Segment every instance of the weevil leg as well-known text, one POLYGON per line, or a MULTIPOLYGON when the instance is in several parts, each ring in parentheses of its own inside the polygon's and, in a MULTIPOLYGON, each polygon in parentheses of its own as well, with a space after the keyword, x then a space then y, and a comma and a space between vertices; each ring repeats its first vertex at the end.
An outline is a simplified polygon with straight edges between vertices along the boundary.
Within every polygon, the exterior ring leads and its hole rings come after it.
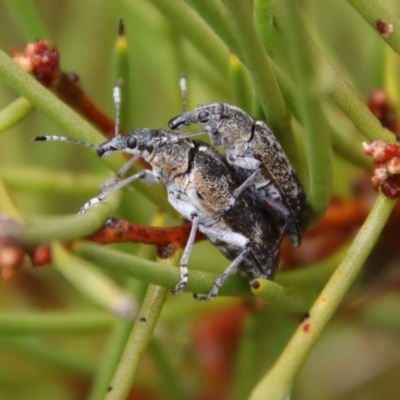
POLYGON ((290 210, 283 200, 276 200, 272 198, 265 194, 263 190, 258 190, 256 191, 259 204, 265 207, 270 213, 272 217, 277 224, 282 227, 281 232, 277 243, 279 247, 285 235, 288 235, 295 246, 299 245, 301 241, 301 236, 302 236, 290 210))
POLYGON ((140 156, 139 154, 134 156, 129 160, 128 160, 118 172, 115 176, 105 181, 100 187, 100 192, 104 192, 109 188, 111 187, 121 180, 121 179, 126 173, 135 163, 139 158, 140 156))
POLYGON ((212 289, 208 295, 203 296, 199 296, 196 294, 193 295, 196 300, 203 301, 208 301, 217 296, 219 290, 223 285, 227 279, 232 274, 247 255, 248 255, 250 248, 246 247, 232 263, 228 267, 215 281, 212 289))
POLYGON ((176 295, 182 292, 188 282, 188 270, 187 266, 189 257, 193 247, 195 240, 199 222, 199 218, 197 214, 194 214, 192 220, 192 226, 189 238, 186 244, 185 249, 180 262, 180 280, 172 291, 173 294, 176 295))
POLYGON ((94 206, 98 204, 111 194, 123 187, 138 179, 142 180, 149 184, 159 183, 159 178, 154 175, 151 171, 147 170, 143 170, 135 174, 130 177, 123 180, 108 188, 104 191, 100 193, 97 197, 91 199, 86 203, 82 206, 78 213, 79 215, 82 214, 94 206))
POLYGON ((260 171, 259 167, 258 169, 253 172, 239 187, 235 189, 232 195, 235 199, 247 188, 252 184, 259 173, 260 171))

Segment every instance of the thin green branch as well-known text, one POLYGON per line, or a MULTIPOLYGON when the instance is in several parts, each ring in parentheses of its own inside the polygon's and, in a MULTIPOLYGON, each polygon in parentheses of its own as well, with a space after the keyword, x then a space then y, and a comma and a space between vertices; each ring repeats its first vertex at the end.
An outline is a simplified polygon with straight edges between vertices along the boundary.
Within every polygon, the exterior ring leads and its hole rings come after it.
POLYGON ((70 349, 65 349, 61 347, 49 346, 49 343, 31 338, 17 337, 19 338, 0 336, 0 346, 7 348, 8 351, 17 351, 21 353, 25 356, 31 357, 39 361, 41 366, 44 362, 53 368, 55 367, 76 373, 88 375, 93 372, 95 365, 93 361, 81 356, 83 354, 73 354, 70 349))
POLYGON ((123 318, 131 319, 135 317, 137 312, 137 303, 127 291, 119 286, 110 278, 87 261, 69 253, 63 247, 60 243, 54 242, 52 246, 52 263, 55 269, 80 292, 87 298, 99 306, 104 308, 123 318))
POLYGON ((309 186, 308 195, 310 207, 312 212, 311 223, 318 221, 324 214, 330 202, 333 188, 332 156, 330 135, 321 105, 322 98, 320 91, 315 64, 314 55, 310 53, 308 46, 303 42, 301 33, 304 29, 298 10, 293 5, 287 13, 290 24, 290 31, 284 33, 288 39, 288 45, 285 53, 287 62, 291 67, 293 75, 299 87, 299 108, 304 128, 305 143, 307 151, 307 156, 309 176, 309 186))
POLYGON ((259 400, 263 399, 280 400, 286 399, 290 393, 294 377, 295 377, 316 343, 324 329, 362 268, 363 264, 373 248, 394 207, 395 202, 388 199, 380 193, 372 210, 349 249, 346 255, 318 297, 308 314, 303 320, 280 356, 272 368, 253 390, 250 400, 259 400))
POLYGON ((96 332, 107 331, 111 329, 117 320, 109 314, 104 312, 95 312, 97 311, 75 313, 77 312, 45 312, 41 313, 32 311, 27 312, 0 312, 0 335, 59 335, 84 334, 96 332))
POLYGON ((234 32, 234 27, 224 4, 219 0, 190 0, 190 2, 204 20, 224 42, 228 46, 231 51, 237 55, 241 54, 241 49, 237 42, 234 32))
POLYGON ((169 0, 150 0, 150 2, 173 24, 174 28, 180 32, 182 36, 186 37, 211 64, 222 74, 226 73, 227 69, 228 52, 222 41, 214 33, 204 21, 196 14, 192 8, 183 1, 169 0))
POLYGON ((71 215, 63 217, 54 218, 50 221, 32 224, 26 227, 21 233, 21 239, 25 245, 34 246, 50 243, 54 240, 58 240, 64 242, 81 238, 93 233, 102 227, 106 219, 114 214, 120 202, 121 194, 118 192, 110 196, 105 200, 96 206, 81 215, 71 215))
MULTIPOLYGON (((308 50, 317 63, 318 78, 321 84, 321 88, 326 91, 334 102, 362 133, 368 140, 372 141, 377 139, 381 139, 388 143, 392 143, 396 140, 394 134, 385 129, 375 117, 368 108, 356 95, 350 86, 341 76, 307 33, 303 31, 301 34, 301 40, 310 48, 308 50)), ((281 33, 286 34, 291 31, 291 25, 288 13, 288 5, 282 1, 275 1, 273 3, 274 24, 281 33)))
POLYGON ((365 155, 361 145, 358 140, 356 141, 349 137, 346 133, 341 131, 337 128, 331 127, 331 132, 332 146, 334 151, 345 160, 356 166, 362 168, 367 171, 371 172, 372 170, 373 164, 371 159, 365 155))
MULTIPOLYGON (((87 242, 83 242, 75 246, 77 253, 86 258, 98 266, 133 277, 140 280, 173 289, 179 280, 179 269, 173 266, 163 265, 121 252, 109 249, 87 242)), ((208 293, 212 288, 215 278, 219 275, 199 271, 191 270, 190 272, 188 285, 186 286, 185 291, 196 293, 208 293)), ((245 279, 236 276, 229 278, 220 290, 220 294, 226 296, 248 296, 250 292, 248 284, 245 279)))
POLYGON ((34 107, 29 101, 22 97, 15 100, 7 106, 0 111, 0 133, 2 133, 14 125, 21 120, 26 116, 32 111, 34 107))
POLYGON ((271 63, 264 50, 263 45, 255 29, 252 17, 248 3, 241 0, 228 0, 227 5, 233 21, 237 40, 241 48, 245 64, 249 70, 253 80, 255 89, 258 95, 269 125, 279 140, 288 156, 296 168, 299 166, 299 158, 295 148, 293 134, 290 122, 290 117, 284 101, 275 75, 271 63))
POLYGON ((294 287, 302 292, 320 291, 334 271, 339 263, 341 262, 348 250, 349 245, 346 245, 328 258, 314 264, 301 268, 296 268, 281 272, 277 275, 276 280, 277 283, 283 286, 290 287, 294 287))
POLYGON ((103 174, 84 173, 80 174, 52 170, 40 168, 19 166, 5 166, 0 168, 0 177, 9 188, 27 191, 32 193, 49 194, 59 194, 63 195, 88 197, 96 194, 100 185, 111 176, 103 174))
POLYGON ((253 294, 267 303, 276 307, 282 308, 291 312, 305 312, 312 303, 312 300, 316 297, 299 291, 292 287, 285 287, 271 281, 259 278, 253 281, 251 287, 253 294))
POLYGON ((129 321, 119 320, 114 329, 110 337, 107 348, 100 361, 93 380, 90 395, 88 396, 88 400, 102 400, 106 392, 124 349, 126 343, 135 321, 129 321))
POLYGON ((232 53, 230 57, 229 68, 229 76, 234 99, 234 104, 236 105, 245 111, 251 113, 252 103, 251 86, 248 77, 248 73, 244 66, 238 58, 232 53))
POLYGON ((392 32, 385 37, 380 33, 380 37, 388 43, 392 48, 396 52, 400 55, 400 20, 389 6, 386 1, 378 0, 372 2, 363 0, 347 0, 367 22, 372 27, 374 31, 378 33, 377 26, 378 20, 391 25, 392 32))
POLYGON ((274 39, 273 22, 273 15, 271 11, 271 0, 254 0, 254 21, 261 40, 263 44, 265 51, 271 58, 273 54, 274 39))
POLYGON ((163 306, 168 292, 167 288, 154 285, 150 285, 147 292, 143 303, 138 315, 131 334, 126 345, 125 350, 109 387, 105 400, 125 400, 128 396, 144 353, 151 339, 163 306))

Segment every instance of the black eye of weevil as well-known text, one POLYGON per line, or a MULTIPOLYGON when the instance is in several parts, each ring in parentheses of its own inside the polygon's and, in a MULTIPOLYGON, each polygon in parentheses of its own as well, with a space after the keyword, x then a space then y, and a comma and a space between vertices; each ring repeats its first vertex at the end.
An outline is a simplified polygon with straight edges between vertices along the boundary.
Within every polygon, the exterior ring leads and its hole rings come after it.
POLYGON ((209 120, 209 112, 205 111, 201 111, 198 115, 198 118, 199 122, 203 123, 207 123, 209 120))
POLYGON ((137 145, 137 141, 136 137, 132 136, 131 136, 129 137, 128 138, 126 144, 129 149, 135 149, 137 145))

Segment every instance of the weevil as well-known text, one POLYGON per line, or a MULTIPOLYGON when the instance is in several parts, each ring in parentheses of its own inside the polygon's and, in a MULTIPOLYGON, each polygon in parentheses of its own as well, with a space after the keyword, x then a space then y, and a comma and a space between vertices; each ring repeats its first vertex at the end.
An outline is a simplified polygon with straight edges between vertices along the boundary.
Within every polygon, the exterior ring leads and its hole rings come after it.
MULTIPOLYGON (((125 165, 118 175, 118 179, 107 182, 98 196, 90 200, 79 211, 84 212, 103 200, 112 193, 135 180, 140 179, 150 184, 161 183, 165 185, 170 203, 184 218, 192 222, 192 228, 180 262, 180 280, 172 292, 178 294, 184 289, 188 281, 187 263, 193 246, 197 230, 203 232, 209 239, 228 259, 233 260, 221 276, 217 278, 211 291, 208 295, 196 297, 200 300, 209 300, 217 295, 219 289, 230 275, 236 270, 242 272, 251 278, 260 277, 272 279, 278 265, 279 247, 275 245, 279 239, 280 231, 265 208, 261 207, 253 189, 247 188, 237 200, 231 196, 242 178, 235 171, 215 149, 201 142, 186 140, 174 140, 177 135, 171 132, 144 128, 135 130, 126 136, 118 136, 98 146, 77 142, 79 144, 96 148, 97 154, 101 157, 107 157, 117 152, 125 152, 133 155, 132 161, 128 161, 129 167, 140 156, 152 166, 151 170, 143 170, 121 181, 122 176, 129 168, 125 165)), ((34 138, 36 140, 70 140, 62 137, 47 136, 34 138)))
MULTIPOLYGON (((280 144, 271 130, 265 122, 253 118, 241 109, 235 106, 223 103, 198 105, 193 112, 185 112, 169 121, 169 126, 172 130, 180 131, 183 127, 198 124, 204 126, 214 145, 223 147, 227 160, 230 164, 248 171, 246 178, 233 195, 238 198, 241 192, 249 186, 254 186, 260 199, 273 214, 276 223, 282 227, 281 241, 287 233, 295 245, 299 245, 308 224, 310 211, 306 194, 297 174, 280 144)), ((196 132, 183 135, 183 138, 200 134, 196 132)))

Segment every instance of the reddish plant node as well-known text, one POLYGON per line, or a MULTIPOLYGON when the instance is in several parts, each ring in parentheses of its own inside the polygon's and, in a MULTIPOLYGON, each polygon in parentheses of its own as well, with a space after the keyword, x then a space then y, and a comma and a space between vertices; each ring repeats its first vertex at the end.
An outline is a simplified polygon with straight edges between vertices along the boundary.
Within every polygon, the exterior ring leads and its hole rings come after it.
POLYGON ((43 266, 50 263, 51 259, 51 251, 49 246, 44 246, 44 245, 36 248, 28 254, 34 267, 38 267, 43 266))
POLYGON ((23 52, 13 49, 11 50, 14 54, 14 60, 21 68, 35 76, 38 81, 42 83, 45 87, 52 88, 57 86, 60 79, 61 73, 59 65, 59 53, 56 45, 50 47, 48 41, 42 40, 27 44, 23 52))
POLYGON ((387 38, 390 36, 393 31, 393 25, 382 20, 378 19, 376 21, 376 28, 379 33, 382 37, 387 38))
POLYGON ((303 330, 305 333, 309 333, 311 330, 311 323, 309 322, 307 322, 303 324, 303 330))
POLYGON ((380 186, 383 193, 388 197, 392 199, 398 198, 400 194, 400 147, 396 144, 387 144, 381 140, 374 140, 371 144, 363 143, 365 154, 373 158, 374 166, 374 172, 372 177, 372 181, 375 189, 378 190, 380 186))

